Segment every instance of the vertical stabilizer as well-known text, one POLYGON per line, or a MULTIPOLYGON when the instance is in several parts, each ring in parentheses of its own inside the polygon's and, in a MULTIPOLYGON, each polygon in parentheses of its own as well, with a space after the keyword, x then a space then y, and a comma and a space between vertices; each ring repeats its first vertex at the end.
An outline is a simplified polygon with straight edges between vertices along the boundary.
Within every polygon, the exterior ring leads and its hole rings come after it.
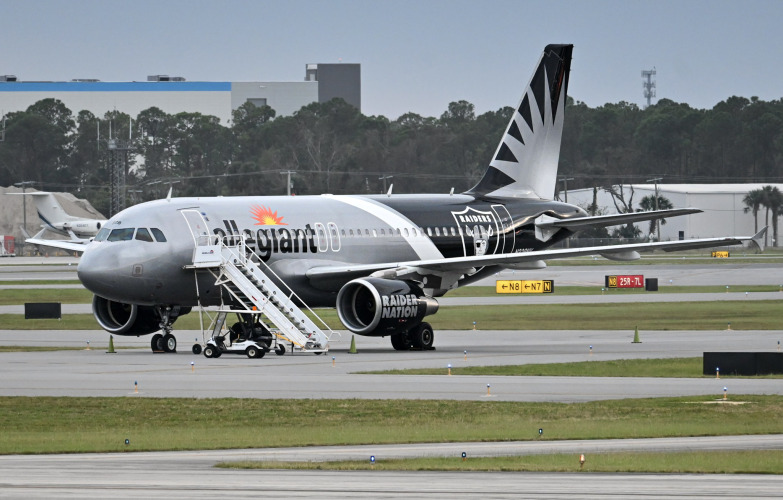
POLYGON ((564 112, 573 45, 547 45, 536 69, 509 123, 491 162, 480 182, 467 193, 475 196, 553 199, 555 190, 564 118, 564 112))
POLYGON ((63 224, 79 218, 68 215, 54 195, 48 192, 32 192, 27 194, 32 196, 40 219, 48 227, 54 230, 61 230, 63 224))

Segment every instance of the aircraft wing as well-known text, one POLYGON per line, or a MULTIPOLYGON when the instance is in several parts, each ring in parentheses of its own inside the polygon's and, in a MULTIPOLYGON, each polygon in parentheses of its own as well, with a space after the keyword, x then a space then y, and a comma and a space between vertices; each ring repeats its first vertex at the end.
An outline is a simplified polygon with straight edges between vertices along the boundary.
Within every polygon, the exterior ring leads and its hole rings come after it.
POLYGON ((29 238, 25 240, 25 244, 32 244, 67 250, 77 252, 83 252, 86 248, 90 240, 56 240, 33 237, 35 238, 29 238))
POLYGON ((763 240, 767 230, 766 227, 751 237, 732 237, 644 243, 577 248, 551 249, 519 253, 450 258, 378 264, 312 267, 305 275, 313 282, 321 281, 325 283, 335 280, 339 276, 350 279, 371 275, 391 279, 413 275, 434 275, 474 274, 477 269, 488 266, 503 266, 510 267, 528 264, 532 267, 544 267, 535 265, 546 260, 591 255, 600 255, 613 260, 634 260, 640 258, 639 253, 661 250, 667 252, 743 244, 763 251, 764 245, 763 240))

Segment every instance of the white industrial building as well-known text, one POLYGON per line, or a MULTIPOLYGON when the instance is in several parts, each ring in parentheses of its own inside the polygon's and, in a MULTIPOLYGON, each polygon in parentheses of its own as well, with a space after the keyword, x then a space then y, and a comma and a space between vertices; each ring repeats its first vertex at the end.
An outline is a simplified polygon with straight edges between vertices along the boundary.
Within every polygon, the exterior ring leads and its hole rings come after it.
POLYGON ((12 75, 0 76, 0 115, 23 110, 42 99, 51 98, 59 100, 75 114, 86 109, 101 118, 106 112, 116 110, 136 117, 139 112, 154 106, 169 114, 184 112, 197 112, 218 117, 223 125, 229 124, 232 111, 249 101, 258 106, 267 105, 274 109, 277 116, 290 116, 303 106, 316 102, 326 102, 335 97, 340 97, 361 111, 361 72, 359 64, 306 64, 305 79, 299 82, 205 82, 187 81, 183 78, 160 75, 147 76, 147 81, 119 82, 107 82, 96 80, 76 80, 60 82, 48 81, 23 81, 12 75))
MULTIPOLYGON (((757 183, 745 184, 658 184, 659 195, 669 200, 675 208, 697 208, 704 211, 701 213, 670 218, 660 226, 661 240, 670 240, 730 236, 749 236, 754 234, 754 215, 750 212, 746 213, 743 198, 750 191, 770 185, 783 191, 783 184, 757 183)), ((624 197, 627 202, 633 189, 632 207, 636 210, 640 209, 639 203, 645 196, 655 196, 655 184, 628 184, 623 186, 624 197)), ((569 203, 586 208, 593 202, 593 188, 568 190, 567 197, 569 203)), ((604 214, 618 213, 610 193, 599 187, 597 195, 597 205, 604 214)), ((758 229, 764 228, 766 209, 762 205, 758 214, 758 229)), ((649 233, 649 222, 637 223, 643 234, 649 233)), ((772 228, 770 228, 768 243, 772 246, 772 228)), ((564 199, 564 193, 560 192, 560 198, 564 199)))

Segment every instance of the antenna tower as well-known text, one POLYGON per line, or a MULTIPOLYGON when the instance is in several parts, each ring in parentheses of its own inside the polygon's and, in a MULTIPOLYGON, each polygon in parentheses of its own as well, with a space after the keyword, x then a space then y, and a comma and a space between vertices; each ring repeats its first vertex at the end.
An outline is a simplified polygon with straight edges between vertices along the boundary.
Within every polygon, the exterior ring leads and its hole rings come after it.
POLYGON ((649 107, 651 104, 651 99, 656 97, 656 83, 653 78, 656 74, 655 66, 652 70, 642 70, 641 75, 644 80, 643 81, 644 96, 647 102, 645 108, 649 107))
POLYGON ((125 209, 126 187, 126 175, 129 165, 129 154, 133 149, 131 132, 133 123, 129 123, 129 133, 127 141, 119 139, 117 136, 112 134, 112 119, 109 122, 109 135, 108 139, 101 140, 100 133, 100 121, 98 124, 98 147, 100 148, 103 142, 108 152, 108 164, 110 175, 110 217, 125 209))

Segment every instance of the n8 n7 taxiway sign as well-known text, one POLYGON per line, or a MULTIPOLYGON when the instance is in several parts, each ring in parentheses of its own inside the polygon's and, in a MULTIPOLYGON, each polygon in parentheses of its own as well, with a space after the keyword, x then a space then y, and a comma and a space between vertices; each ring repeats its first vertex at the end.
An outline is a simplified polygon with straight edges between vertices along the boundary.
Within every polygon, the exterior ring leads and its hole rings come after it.
POLYGON ((510 293, 514 294, 525 293, 553 293, 554 289, 554 284, 553 280, 496 280, 496 293, 510 293))

